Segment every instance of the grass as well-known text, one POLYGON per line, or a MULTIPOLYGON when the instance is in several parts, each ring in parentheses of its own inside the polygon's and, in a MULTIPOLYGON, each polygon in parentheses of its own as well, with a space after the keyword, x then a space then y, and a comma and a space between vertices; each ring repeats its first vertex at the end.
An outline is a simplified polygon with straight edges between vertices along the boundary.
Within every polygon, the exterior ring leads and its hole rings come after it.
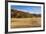
POLYGON ((39 17, 36 18, 34 17, 32 18, 11 18, 11 28, 23 28, 34 27, 40 27, 41 25, 41 18, 39 17))

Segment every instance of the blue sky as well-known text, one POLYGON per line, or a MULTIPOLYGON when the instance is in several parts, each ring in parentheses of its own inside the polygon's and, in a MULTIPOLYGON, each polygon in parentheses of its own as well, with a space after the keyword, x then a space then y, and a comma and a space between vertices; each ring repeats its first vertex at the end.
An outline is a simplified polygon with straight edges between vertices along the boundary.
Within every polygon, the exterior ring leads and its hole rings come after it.
POLYGON ((14 9, 25 10, 30 13, 40 14, 41 12, 41 6, 27 6, 15 5, 11 5, 11 8, 14 9))

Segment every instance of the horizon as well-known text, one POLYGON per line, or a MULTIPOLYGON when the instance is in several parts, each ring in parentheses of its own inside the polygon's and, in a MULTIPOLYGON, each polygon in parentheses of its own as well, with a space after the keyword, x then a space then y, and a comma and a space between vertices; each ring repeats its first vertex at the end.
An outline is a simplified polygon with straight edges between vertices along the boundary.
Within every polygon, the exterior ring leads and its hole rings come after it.
POLYGON ((37 14, 41 14, 41 6, 27 6, 15 5, 11 5, 11 9, 17 10, 30 13, 37 14))

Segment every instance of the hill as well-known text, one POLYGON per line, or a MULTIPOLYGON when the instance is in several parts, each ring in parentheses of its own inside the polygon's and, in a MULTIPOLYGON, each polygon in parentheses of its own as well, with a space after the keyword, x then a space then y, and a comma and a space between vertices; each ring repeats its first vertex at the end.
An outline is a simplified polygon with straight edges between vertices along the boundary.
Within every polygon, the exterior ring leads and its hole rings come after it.
POLYGON ((11 9, 11 17, 14 18, 28 18, 37 17, 41 17, 41 15, 39 14, 34 14, 26 12, 21 11, 19 10, 15 10, 11 9))

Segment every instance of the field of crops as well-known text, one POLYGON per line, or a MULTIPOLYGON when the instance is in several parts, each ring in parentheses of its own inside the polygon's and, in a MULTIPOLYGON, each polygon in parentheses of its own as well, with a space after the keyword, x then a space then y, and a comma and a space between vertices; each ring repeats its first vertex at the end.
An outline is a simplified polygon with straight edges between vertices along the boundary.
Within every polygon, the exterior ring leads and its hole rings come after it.
POLYGON ((41 25, 41 18, 39 17, 35 18, 11 18, 11 28, 23 28, 34 27, 40 27, 41 25))

